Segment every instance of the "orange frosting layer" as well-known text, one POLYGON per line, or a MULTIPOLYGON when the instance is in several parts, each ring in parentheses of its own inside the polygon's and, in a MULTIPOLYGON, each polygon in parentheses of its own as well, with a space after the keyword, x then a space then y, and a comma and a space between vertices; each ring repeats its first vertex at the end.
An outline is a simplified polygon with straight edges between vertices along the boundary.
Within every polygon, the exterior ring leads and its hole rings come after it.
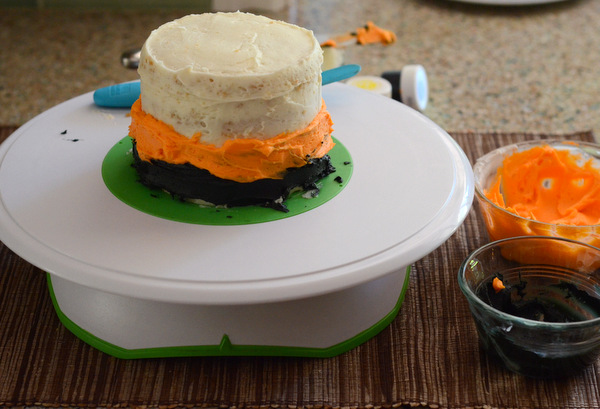
POLYGON ((205 169, 215 176, 244 183, 267 178, 282 179, 288 168, 294 168, 306 165, 309 159, 322 157, 333 148, 334 144, 331 137, 333 123, 324 103, 319 113, 305 129, 283 134, 264 140, 253 138, 228 139, 221 147, 201 143, 201 135, 195 135, 190 139, 178 133, 169 125, 144 112, 139 98, 131 108, 131 124, 129 128, 129 135, 136 140, 136 145, 140 158, 147 161, 155 159, 174 164, 189 163, 199 168, 205 169))
POLYGON ((505 159, 502 166, 498 170, 494 184, 484 193, 489 200, 513 213, 522 217, 547 223, 584 226, 600 224, 600 170, 593 166, 593 160, 580 163, 581 158, 566 150, 558 150, 548 146, 541 146, 513 154, 505 159))

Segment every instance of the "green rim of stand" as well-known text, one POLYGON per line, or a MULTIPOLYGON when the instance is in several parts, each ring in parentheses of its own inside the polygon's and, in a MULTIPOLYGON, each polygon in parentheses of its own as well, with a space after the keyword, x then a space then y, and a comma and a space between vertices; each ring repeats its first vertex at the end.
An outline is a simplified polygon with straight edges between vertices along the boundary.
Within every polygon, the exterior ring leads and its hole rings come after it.
POLYGON ((329 358, 341 354, 362 344, 376 335, 388 326, 399 313, 409 285, 409 278, 411 270, 410 265, 406 270, 406 274, 402 289, 397 302, 393 309, 376 324, 347 340, 327 348, 313 348, 278 346, 248 345, 233 345, 226 334, 222 335, 221 342, 217 345, 189 346, 182 346, 158 348, 127 349, 114 345, 99 338, 78 326, 62 312, 54 294, 51 275, 47 273, 47 282, 52 302, 59 319, 63 325, 77 337, 91 346, 105 353, 118 358, 127 359, 176 357, 209 356, 279 356, 329 358))

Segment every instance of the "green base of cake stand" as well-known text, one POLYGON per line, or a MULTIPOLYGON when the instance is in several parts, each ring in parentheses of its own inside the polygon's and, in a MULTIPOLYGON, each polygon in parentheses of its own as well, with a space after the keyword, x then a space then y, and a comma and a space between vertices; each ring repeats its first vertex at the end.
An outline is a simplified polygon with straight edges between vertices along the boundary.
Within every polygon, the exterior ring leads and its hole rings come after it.
POLYGON ((267 356, 332 357, 352 349, 373 337, 389 325, 399 312, 408 287, 410 267, 369 283, 332 294, 326 294, 307 299, 257 305, 213 306, 165 303, 118 296, 83 287, 47 273, 48 287, 55 310, 62 324, 76 336, 93 347, 112 356, 125 359, 193 356, 267 356), (206 340, 212 337, 216 342, 192 345, 188 342, 195 337, 206 340), (390 300, 396 301, 388 311, 373 322, 374 314, 388 308, 390 300), (238 343, 244 339, 260 341, 264 344, 238 343), (348 338, 348 328, 355 331, 363 326, 366 327, 348 338), (322 313, 306 318, 311 310, 318 310, 322 313), (230 315, 244 311, 239 320, 230 315), (161 320, 170 314, 169 320, 161 320), (395 299, 390 298, 395 291, 395 299))

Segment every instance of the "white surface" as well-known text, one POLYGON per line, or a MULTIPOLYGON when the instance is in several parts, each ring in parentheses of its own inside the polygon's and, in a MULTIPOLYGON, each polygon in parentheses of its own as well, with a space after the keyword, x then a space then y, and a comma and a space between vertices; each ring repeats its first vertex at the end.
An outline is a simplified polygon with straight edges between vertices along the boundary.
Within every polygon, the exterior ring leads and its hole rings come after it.
POLYGON ((275 303, 260 303, 249 305, 204 305, 182 304, 145 300, 101 292, 53 276, 52 283, 56 298, 62 312, 81 328, 103 340, 126 349, 154 348, 182 346, 218 345, 225 333, 234 345, 302 347, 307 348, 328 348, 348 340, 375 325, 395 308, 404 284, 406 269, 401 267, 397 272, 358 286, 325 295, 275 303))
POLYGON ((354 173, 346 188, 330 201, 309 212, 274 222, 239 226, 205 226, 173 222, 142 213, 121 202, 110 193, 102 181, 101 164, 107 151, 126 134, 129 121, 126 110, 102 110, 93 105, 91 92, 61 104, 28 122, 0 146, 0 239, 24 259, 52 274, 98 290, 139 298, 197 304, 235 304, 282 301, 334 292, 373 280, 418 260, 442 244, 464 220, 473 200, 473 178, 471 168, 464 154, 451 137, 427 118, 398 102, 343 84, 324 86, 324 97, 334 122, 335 135, 349 150, 353 159, 354 173))

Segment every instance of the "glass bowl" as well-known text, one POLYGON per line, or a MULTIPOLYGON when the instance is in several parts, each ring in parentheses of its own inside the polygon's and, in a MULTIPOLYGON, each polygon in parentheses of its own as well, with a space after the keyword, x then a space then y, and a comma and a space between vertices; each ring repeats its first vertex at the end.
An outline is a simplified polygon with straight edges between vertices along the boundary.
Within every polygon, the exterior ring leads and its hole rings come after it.
POLYGON ((537 235, 561 237, 583 242, 600 247, 600 224, 579 225, 543 222, 520 216, 498 205, 488 198, 485 193, 495 182, 498 168, 502 166, 505 159, 516 152, 522 152, 541 145, 548 145, 558 150, 565 150, 580 157, 579 164, 591 159, 593 168, 600 172, 600 145, 582 142, 542 140, 526 142, 505 146, 495 150, 478 159, 474 166, 475 194, 490 240, 494 241, 509 237, 537 235))
POLYGON ((495 356, 510 370, 526 376, 540 378, 554 378, 566 376, 576 373, 595 361, 600 351, 600 249, 583 243, 567 239, 544 236, 527 236, 506 239, 490 243, 471 253, 460 266, 458 277, 459 285, 468 302, 483 349, 495 356), (548 253, 555 253, 549 260, 548 253))

